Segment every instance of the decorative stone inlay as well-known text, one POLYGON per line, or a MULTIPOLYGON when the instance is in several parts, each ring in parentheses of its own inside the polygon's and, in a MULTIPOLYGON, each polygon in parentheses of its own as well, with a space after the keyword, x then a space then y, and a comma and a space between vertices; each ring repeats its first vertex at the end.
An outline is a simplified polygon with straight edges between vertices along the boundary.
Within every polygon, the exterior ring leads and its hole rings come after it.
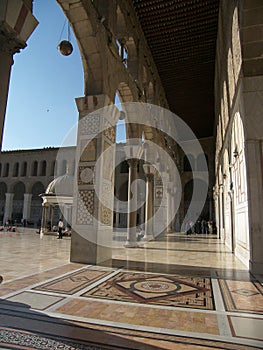
POLYGON ((169 284, 161 282, 155 281, 153 282, 149 281, 145 283, 141 283, 141 286, 137 286, 137 289, 142 288, 140 289, 147 290, 153 292, 157 292, 165 290, 169 290, 169 284))
POLYGON ((115 143, 116 136, 116 132, 115 127, 110 124, 106 119, 103 126, 107 129, 104 130, 104 136, 108 138, 112 143, 115 143))
POLYGON ((196 308, 213 310, 214 308, 213 298, 211 288, 211 282, 209 278, 195 277, 150 274, 126 272, 120 272, 115 276, 84 293, 82 296, 90 298, 109 299, 125 302, 146 303, 167 306, 196 308))
POLYGON ((261 293, 250 290, 242 289, 241 289, 239 290, 235 290, 232 292, 243 296, 249 297, 250 296, 256 295, 261 293))
POLYGON ((105 141, 104 143, 103 150, 106 151, 111 145, 110 146, 109 142, 105 141))
POLYGON ((94 180, 94 166, 87 167, 83 166, 79 166, 78 173, 78 185, 87 184, 92 184, 94 183, 93 178, 94 180))
POLYGON ((162 180, 161 177, 157 176, 156 178, 155 176, 155 186, 162 186, 163 182, 162 184, 162 180))
POLYGON ((89 135, 96 134, 99 132, 100 124, 100 115, 98 114, 93 114, 91 115, 90 115, 81 120, 80 127, 80 135, 89 135))
POLYGON ((161 187, 156 187, 155 190, 155 198, 162 198, 163 196, 163 188, 161 187))
POLYGON ((111 225, 111 221, 112 211, 108 208, 103 205, 101 205, 101 220, 102 224, 109 226, 111 225))
POLYGON ((93 139, 88 142, 87 141, 81 142, 81 150, 80 161, 84 162, 95 161, 96 161, 97 139, 93 139))
POLYGON ((93 222, 94 202, 94 190, 79 190, 77 204, 77 224, 82 225, 91 225, 93 222))
POLYGON ((116 134, 115 130, 115 127, 113 126, 111 127, 110 127, 104 131, 104 136, 107 137, 113 144, 115 141, 116 134))

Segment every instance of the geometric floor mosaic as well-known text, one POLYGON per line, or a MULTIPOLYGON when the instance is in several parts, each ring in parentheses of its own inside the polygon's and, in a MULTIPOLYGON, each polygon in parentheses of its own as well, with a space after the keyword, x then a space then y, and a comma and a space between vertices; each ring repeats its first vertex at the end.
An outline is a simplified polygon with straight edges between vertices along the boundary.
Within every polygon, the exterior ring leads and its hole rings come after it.
POLYGON ((35 290, 52 292, 55 293, 61 293, 71 295, 77 292, 111 273, 110 271, 101 271, 89 269, 85 269, 85 270, 71 274, 66 276, 47 283, 45 283, 35 288, 35 290))
POLYGON ((130 272, 119 272, 118 274, 81 295, 85 297, 104 299, 113 299, 118 301, 143 303, 167 306, 195 308, 212 310, 214 309, 214 305, 210 278, 177 276, 160 274, 161 275, 130 272))
POLYGON ((236 312, 242 312, 258 314, 263 314, 263 286, 257 281, 246 281, 224 280, 219 280, 219 283, 221 291, 222 292, 225 305, 227 311, 236 312))
POLYGON ((44 335, 41 335, 30 332, 17 329, 12 329, 4 327, 0 327, 0 349, 24 349, 28 350, 32 349, 45 350, 55 349, 74 350, 102 350, 107 348, 98 347, 91 345, 85 345, 67 340, 53 339, 44 335))

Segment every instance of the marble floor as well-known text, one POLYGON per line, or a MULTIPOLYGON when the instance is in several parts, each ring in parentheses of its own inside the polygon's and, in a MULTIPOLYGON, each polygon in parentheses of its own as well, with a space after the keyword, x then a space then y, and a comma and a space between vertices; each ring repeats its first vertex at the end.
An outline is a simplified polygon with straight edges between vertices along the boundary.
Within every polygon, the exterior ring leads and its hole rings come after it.
POLYGON ((137 248, 119 248, 113 250, 113 260, 100 266, 69 263, 70 236, 59 240, 54 236, 45 236, 42 240, 35 231, 22 230, 20 233, 0 232, 0 273, 4 279, 0 287, 0 349, 7 349, 176 349, 245 349, 263 349, 263 282, 261 276, 254 276, 249 273, 244 265, 213 235, 192 235, 187 237, 179 233, 168 234, 155 241, 140 244, 137 248))

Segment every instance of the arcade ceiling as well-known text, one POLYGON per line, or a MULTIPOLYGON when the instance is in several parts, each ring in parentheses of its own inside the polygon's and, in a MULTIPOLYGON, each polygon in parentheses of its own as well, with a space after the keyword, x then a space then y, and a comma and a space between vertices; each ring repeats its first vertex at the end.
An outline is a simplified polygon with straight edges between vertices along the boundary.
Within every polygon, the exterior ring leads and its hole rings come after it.
POLYGON ((132 0, 134 8, 136 12, 159 73, 171 111, 177 114, 189 125, 199 138, 213 136, 214 114, 214 77, 215 55, 219 6, 219 0, 132 0))

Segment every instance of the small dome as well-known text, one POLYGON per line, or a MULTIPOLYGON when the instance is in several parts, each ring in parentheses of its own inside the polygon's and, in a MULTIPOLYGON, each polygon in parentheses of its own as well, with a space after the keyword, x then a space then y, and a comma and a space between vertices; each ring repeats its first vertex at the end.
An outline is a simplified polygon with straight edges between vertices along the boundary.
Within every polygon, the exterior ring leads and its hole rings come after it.
POLYGON ((60 176, 51 181, 49 185, 48 185, 46 189, 45 194, 52 194, 60 196, 68 196, 72 197, 73 195, 74 177, 71 175, 66 174, 61 176, 60 176))

